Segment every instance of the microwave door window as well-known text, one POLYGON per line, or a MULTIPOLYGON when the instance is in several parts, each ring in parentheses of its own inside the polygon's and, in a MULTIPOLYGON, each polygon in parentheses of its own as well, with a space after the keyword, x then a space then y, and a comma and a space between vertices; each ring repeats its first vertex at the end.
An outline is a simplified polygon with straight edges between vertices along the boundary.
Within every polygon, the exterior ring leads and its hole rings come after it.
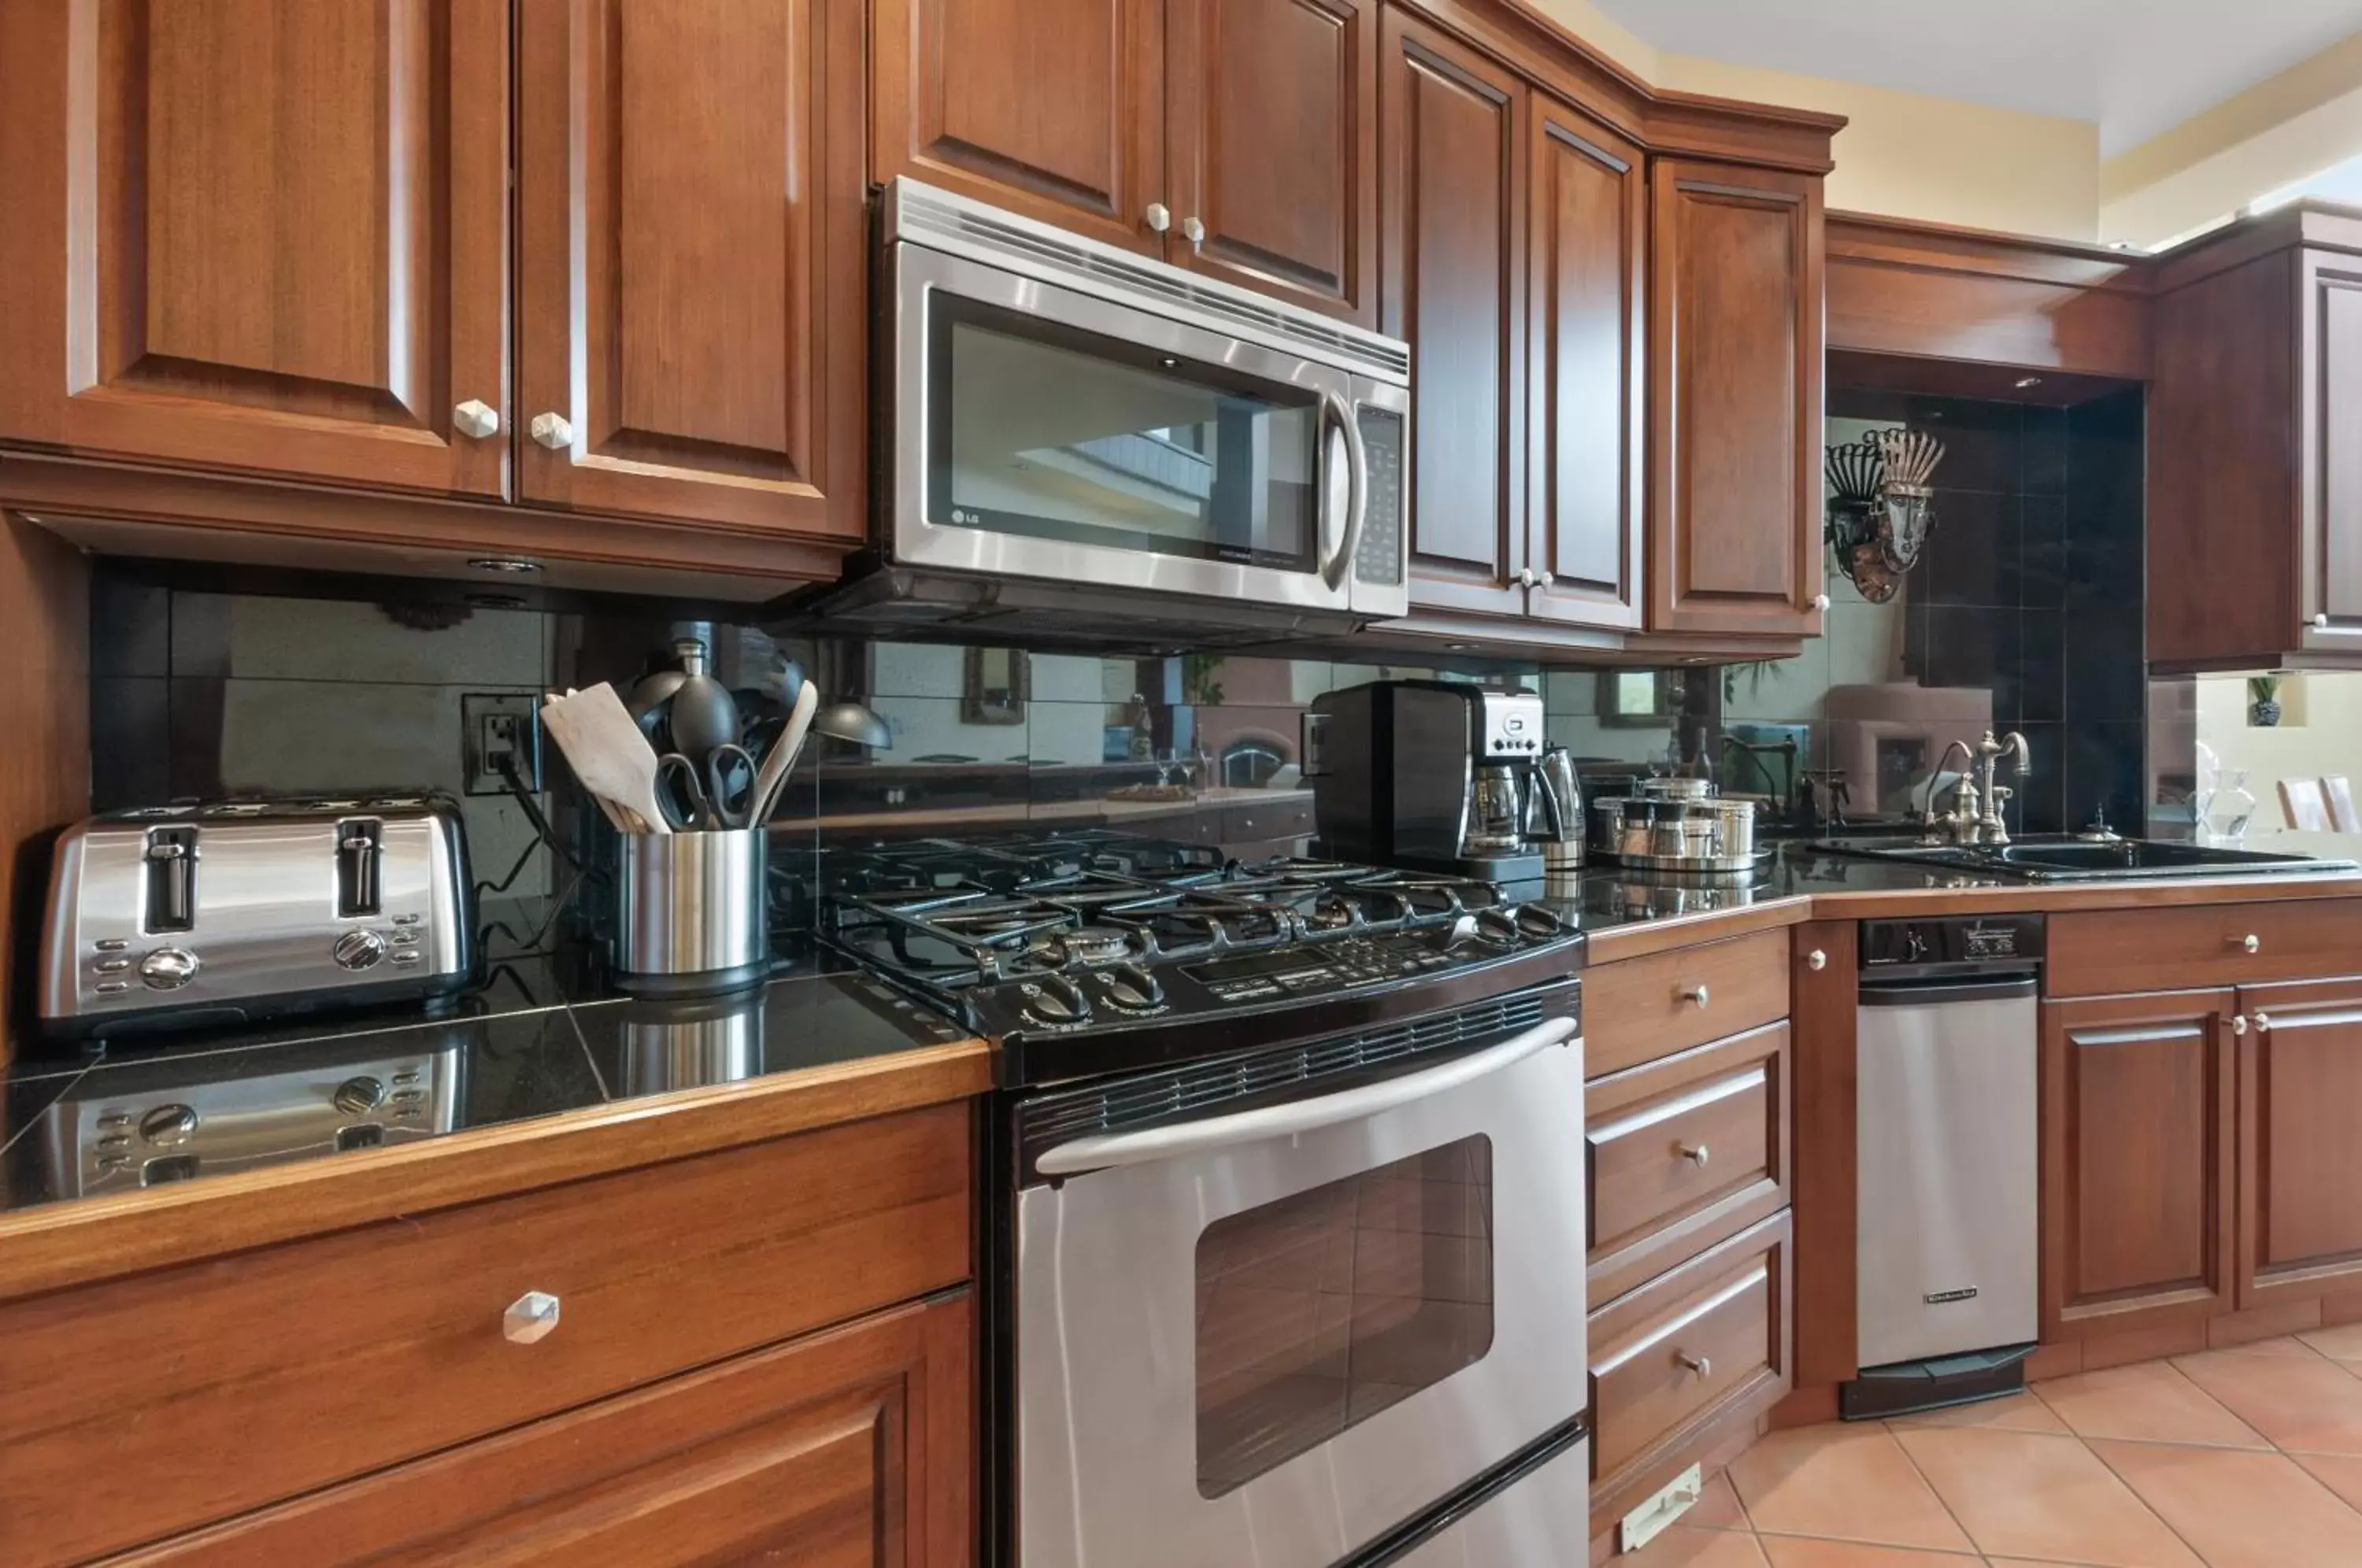
POLYGON ((1010 315, 1010 326, 957 316, 944 321, 938 348, 931 518, 939 524, 1149 553, 1309 570, 1318 543, 1318 403, 1314 394, 1224 382, 1203 369, 1010 315))

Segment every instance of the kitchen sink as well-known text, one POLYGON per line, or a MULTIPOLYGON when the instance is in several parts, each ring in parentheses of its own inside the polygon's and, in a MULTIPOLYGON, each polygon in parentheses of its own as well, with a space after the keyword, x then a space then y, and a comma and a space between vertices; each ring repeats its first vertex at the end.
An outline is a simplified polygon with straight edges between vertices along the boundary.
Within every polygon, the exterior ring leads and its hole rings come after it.
POLYGON ((2043 882, 2354 871, 2359 868, 2354 861, 2201 846, 2185 843, 2133 839, 2096 842, 2063 835, 2036 835, 2000 846, 1926 845, 1905 838, 1839 838, 1817 841, 1811 846, 1816 850, 2043 882))

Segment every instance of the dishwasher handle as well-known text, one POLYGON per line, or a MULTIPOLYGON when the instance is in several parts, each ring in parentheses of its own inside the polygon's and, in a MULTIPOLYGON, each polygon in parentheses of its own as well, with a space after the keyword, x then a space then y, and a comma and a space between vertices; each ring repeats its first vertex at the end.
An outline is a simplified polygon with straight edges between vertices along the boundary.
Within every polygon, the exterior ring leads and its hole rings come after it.
POLYGON ((1858 1003, 1863 1007, 1912 1007, 1997 1000, 2036 997, 2039 988, 2038 977, 2032 974, 2012 974, 1987 978, 1967 979, 1957 978, 1882 982, 1866 979, 1859 986, 1858 1003))

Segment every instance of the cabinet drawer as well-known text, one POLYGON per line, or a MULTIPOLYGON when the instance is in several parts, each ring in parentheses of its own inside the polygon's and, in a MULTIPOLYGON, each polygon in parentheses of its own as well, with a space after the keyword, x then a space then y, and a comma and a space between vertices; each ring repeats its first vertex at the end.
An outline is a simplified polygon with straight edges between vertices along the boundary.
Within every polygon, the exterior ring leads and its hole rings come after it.
POLYGON ((954 1568, 969 1561, 972 1309, 964 1292, 724 1363, 120 1558, 111 1568, 240 1568, 262 1562, 343 1568, 367 1563, 597 1562, 656 1568, 711 1562, 911 1563, 954 1568))
POLYGON ((150 1540, 964 1281, 970 1272, 970 1110, 948 1104, 31 1299, 0 1310, 0 1562, 27 1565, 74 1559, 150 1540), (557 1326, 532 1343, 505 1337, 504 1311, 533 1290, 558 1298, 557 1326))
POLYGON ((2048 922, 2048 990, 2051 995, 2074 996, 2196 988, 2362 972, 2362 900, 2333 899, 2053 915, 2048 922))
POLYGON ((1783 1021, 1592 1082, 1586 1095, 1589 1193, 1589 1284, 1595 1300, 1617 1294, 1789 1205, 1790 1027, 1783 1021))
POLYGON ((1267 840, 1285 840, 1311 835, 1314 831, 1314 813, 1309 801, 1290 801, 1262 804, 1234 805, 1224 810, 1221 833, 1225 843, 1246 843, 1267 840))
POLYGON ((1588 1326, 1595 1487, 1607 1487, 1629 1470, 1647 1464, 1741 1403, 1769 1403, 1787 1387, 1790 1216, 1785 1209, 1592 1314, 1588 1326))
POLYGON ((1595 1077, 1779 1020, 1789 1013, 1789 934, 1779 930, 1618 962, 1586 970, 1584 977, 1586 1071, 1595 1077))

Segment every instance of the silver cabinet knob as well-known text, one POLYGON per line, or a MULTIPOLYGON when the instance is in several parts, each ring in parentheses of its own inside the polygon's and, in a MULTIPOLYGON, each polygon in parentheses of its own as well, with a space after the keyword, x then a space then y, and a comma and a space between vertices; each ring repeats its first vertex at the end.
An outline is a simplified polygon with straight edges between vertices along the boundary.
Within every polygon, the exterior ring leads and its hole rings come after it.
POLYGON ((1710 1375, 1712 1368, 1710 1357, 1701 1356, 1693 1357, 1685 1353, 1676 1351, 1675 1359, 1678 1364, 1702 1379, 1710 1375))
POLYGON ((572 446, 573 433, 570 422, 561 414, 552 412, 535 414, 529 426, 529 433, 535 442, 551 450, 560 450, 572 446))
POLYGON ((1688 1144, 1676 1144, 1676 1152, 1678 1156, 1690 1162, 1701 1170, 1706 1168, 1710 1162, 1710 1146, 1702 1143, 1694 1145, 1688 1144))
POLYGON ((1827 612, 1831 606, 1830 597, 1825 592, 1816 595, 1813 602, 1813 609, 1817 612, 1827 612))
POLYGON ((454 411, 454 423, 458 429, 469 436, 480 439, 495 435, 500 429, 501 420, 497 411, 480 400, 470 399, 458 404, 454 411))
POLYGON ((502 1334, 511 1343, 532 1344, 545 1338, 557 1327, 560 1320, 560 1300, 556 1295, 535 1290, 527 1292, 506 1309, 502 1318, 502 1334))
POLYGON ((385 1087, 379 1079, 366 1076, 359 1076, 340 1083, 332 1096, 333 1104, 339 1112, 348 1116, 362 1115, 377 1108, 384 1099, 385 1087))
POLYGON ((1169 209, 1164 204, 1153 202, 1147 205, 1143 215, 1146 226, 1151 231, 1161 234, 1168 230, 1171 226, 1171 216, 1169 209))
POLYGON ((363 929, 347 931, 332 946, 332 958, 343 969, 357 971, 372 967, 383 958, 387 950, 387 942, 378 932, 363 929))
POLYGON ((1180 226, 1183 237, 1187 240, 1194 249, 1201 247, 1206 237, 1206 227, 1198 217, 1192 215, 1183 219, 1180 226))
POLYGON ((2233 1033, 2243 1036, 2248 1032, 2249 1020, 2244 1015, 2235 1015, 2232 1021, 2233 1033))
POLYGON ((1694 1003, 1701 1009, 1707 1008, 1710 1000, 1709 987, 1702 982, 1683 987, 1679 993, 1680 999, 1694 1003))
POLYGON ((1807 967, 1815 972, 1825 970, 1829 963, 1825 950, 1811 950, 1806 958, 1807 967))
POLYGON ((163 1147, 176 1146, 186 1142, 196 1131, 200 1120, 197 1112, 191 1107, 182 1104, 168 1104, 154 1108, 142 1115, 138 1125, 141 1139, 149 1144, 163 1147))
POLYGON ((2235 948, 2248 955, 2257 954, 2260 950, 2260 940, 2258 934, 2249 933, 2243 936, 2235 936, 2226 938, 2226 945, 2235 948))
POLYGON ((2316 629, 2328 630, 2330 624, 2330 616, 2325 613, 2316 613, 2312 618, 2312 624, 2316 629))
POLYGON ((200 968, 200 962, 195 955, 181 948, 168 946, 149 952, 140 961, 139 971, 143 983, 151 989, 171 990, 181 988, 192 981, 200 968))

